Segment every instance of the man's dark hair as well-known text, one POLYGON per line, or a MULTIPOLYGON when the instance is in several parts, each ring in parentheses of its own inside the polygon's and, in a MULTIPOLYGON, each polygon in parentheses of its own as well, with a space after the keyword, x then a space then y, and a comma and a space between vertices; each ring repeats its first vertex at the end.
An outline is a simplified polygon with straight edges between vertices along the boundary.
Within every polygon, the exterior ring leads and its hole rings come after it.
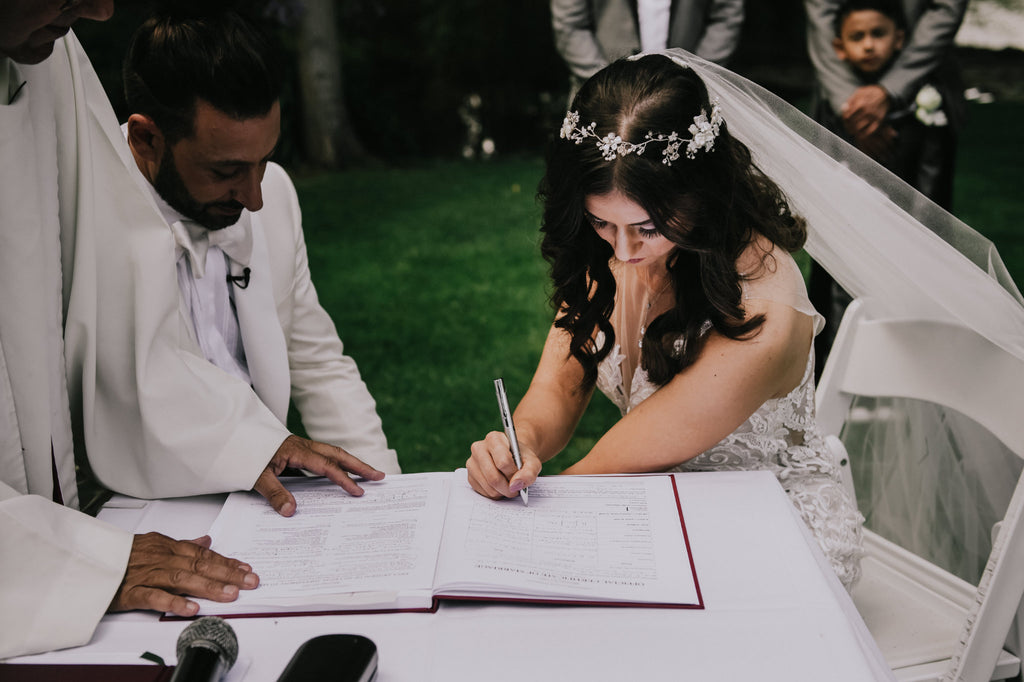
POLYGON ((250 19, 232 10, 190 11, 180 9, 160 11, 143 23, 133 36, 123 66, 125 97, 130 113, 140 113, 151 117, 169 142, 173 143, 194 133, 194 120, 198 100, 203 100, 228 116, 241 120, 265 115, 279 98, 282 84, 281 61, 271 36, 250 19))
POLYGON ((859 11, 876 11, 892 20, 898 29, 906 31, 906 21, 899 0, 845 0, 838 7, 833 23, 834 35, 841 38, 842 26, 846 19, 851 13, 859 11))

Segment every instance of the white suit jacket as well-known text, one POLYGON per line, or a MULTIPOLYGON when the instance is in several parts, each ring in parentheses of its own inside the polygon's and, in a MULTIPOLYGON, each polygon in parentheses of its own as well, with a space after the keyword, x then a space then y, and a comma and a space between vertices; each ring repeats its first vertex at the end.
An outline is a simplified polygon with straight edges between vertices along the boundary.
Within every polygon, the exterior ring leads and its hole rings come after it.
MULTIPOLYGON (((401 473, 394 450, 389 449, 373 400, 353 359, 346 354, 331 318, 320 304, 311 279, 298 199, 289 177, 280 165, 268 163, 262 186, 265 207, 255 214, 244 210, 238 224, 252 237, 252 252, 248 263, 231 263, 232 275, 239 275, 243 266, 250 267, 251 275, 248 287, 232 289, 247 363, 255 393, 281 422, 286 422, 289 399, 294 400, 309 435, 316 440, 338 445, 386 473, 401 473)), ((184 299, 179 295, 180 318, 190 343, 197 344, 184 299)))
POLYGON ((0 658, 85 644, 103 615, 123 577, 133 536, 70 508, 53 503, 53 466, 56 462, 64 501, 73 507, 77 498, 63 365, 53 349, 53 330, 60 330, 60 223, 73 232, 77 208, 92 203, 87 193, 79 191, 78 171, 88 163, 94 140, 89 119, 93 110, 114 114, 77 41, 70 36, 56 43, 54 54, 40 65, 18 68, 27 85, 14 102, 0 101, 0 614, 0 658))
MULTIPOLYGON (((967 0, 902 0, 901 4, 908 27, 908 35, 904 47, 893 64, 879 80, 879 84, 903 105, 909 104, 925 81, 937 77, 953 77, 952 52, 954 38, 962 22, 967 5, 967 0)), ((834 17, 839 5, 839 0, 804 0, 808 24, 807 31, 808 49, 821 89, 837 113, 861 83, 851 69, 838 59, 832 46, 834 17)), ((955 127, 963 118, 963 100, 947 103, 946 111, 955 127)))
MULTIPOLYGON (((636 0, 551 0, 551 12, 556 48, 574 76, 581 81, 588 78, 612 61, 641 51, 636 0)), ((743 0, 672 0, 667 48, 682 48, 708 60, 726 64, 737 48, 744 15, 743 0)))
POLYGON ((312 439, 337 445, 387 474, 402 473, 395 451, 389 448, 373 399, 353 359, 346 355, 333 321, 320 304, 310 274, 298 200, 291 181, 280 165, 269 163, 262 183, 264 208, 250 217, 253 233, 252 278, 248 289, 234 291, 244 348, 255 391, 282 420, 286 418, 289 393, 299 412, 305 429, 312 439), (281 342, 272 334, 273 320, 259 314, 269 308, 256 298, 270 293, 273 298, 281 342), (269 281, 259 273, 265 268, 270 274, 269 281))
POLYGON ((118 492, 142 498, 169 497, 250 489, 288 433, 285 424, 289 393, 295 398, 311 437, 337 444, 387 471, 398 471, 395 453, 388 449, 373 402, 351 359, 344 356, 335 328, 318 302, 309 276, 297 200, 285 172, 271 163, 264 180, 265 207, 253 221, 254 248, 249 289, 235 291, 243 342, 256 389, 215 367, 202 356, 180 303, 174 237, 132 155, 113 115, 98 117, 96 135, 104 139, 103 154, 93 154, 91 171, 82 180, 97 198, 78 230, 73 251, 65 252, 66 352, 76 438, 82 438, 94 473, 103 484, 118 492))

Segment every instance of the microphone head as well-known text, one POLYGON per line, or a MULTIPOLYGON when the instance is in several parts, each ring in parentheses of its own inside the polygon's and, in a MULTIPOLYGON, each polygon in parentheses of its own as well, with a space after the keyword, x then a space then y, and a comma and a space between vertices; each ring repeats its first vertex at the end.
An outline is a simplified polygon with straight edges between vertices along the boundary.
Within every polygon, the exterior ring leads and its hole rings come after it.
POLYGON ((233 666, 237 659, 238 651, 238 644, 236 636, 233 630, 223 618, 208 616, 200 618, 189 625, 181 632, 177 641, 176 651, 179 662, 183 659, 186 651, 191 647, 199 647, 212 650, 225 660, 227 669, 233 666))

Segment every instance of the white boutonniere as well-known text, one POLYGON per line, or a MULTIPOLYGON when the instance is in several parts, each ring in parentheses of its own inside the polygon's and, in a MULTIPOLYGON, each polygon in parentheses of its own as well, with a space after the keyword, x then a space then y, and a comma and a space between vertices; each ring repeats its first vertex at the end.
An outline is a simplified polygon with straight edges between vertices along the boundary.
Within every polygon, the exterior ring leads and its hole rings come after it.
POLYGON ((948 120, 945 113, 941 110, 942 104, 942 95, 933 85, 925 85, 918 93, 915 99, 915 117, 927 126, 936 126, 940 127, 948 124, 948 120))

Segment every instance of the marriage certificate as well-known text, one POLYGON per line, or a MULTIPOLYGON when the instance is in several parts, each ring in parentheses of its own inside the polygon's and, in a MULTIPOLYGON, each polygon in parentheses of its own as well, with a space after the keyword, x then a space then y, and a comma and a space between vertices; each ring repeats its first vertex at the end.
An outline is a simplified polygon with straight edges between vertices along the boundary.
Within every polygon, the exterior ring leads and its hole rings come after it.
POLYGON ((257 590, 243 591, 236 602, 224 604, 201 600, 201 614, 433 610, 439 598, 645 605, 698 609, 703 606, 672 476, 542 477, 531 486, 529 507, 518 499, 495 501, 477 495, 468 485, 465 469, 454 472, 394 475, 380 482, 362 482, 366 494, 356 499, 323 479, 303 479, 288 484, 298 503, 294 517, 282 518, 260 496, 250 492, 231 494, 210 531, 215 551, 249 563, 262 580, 257 590))

